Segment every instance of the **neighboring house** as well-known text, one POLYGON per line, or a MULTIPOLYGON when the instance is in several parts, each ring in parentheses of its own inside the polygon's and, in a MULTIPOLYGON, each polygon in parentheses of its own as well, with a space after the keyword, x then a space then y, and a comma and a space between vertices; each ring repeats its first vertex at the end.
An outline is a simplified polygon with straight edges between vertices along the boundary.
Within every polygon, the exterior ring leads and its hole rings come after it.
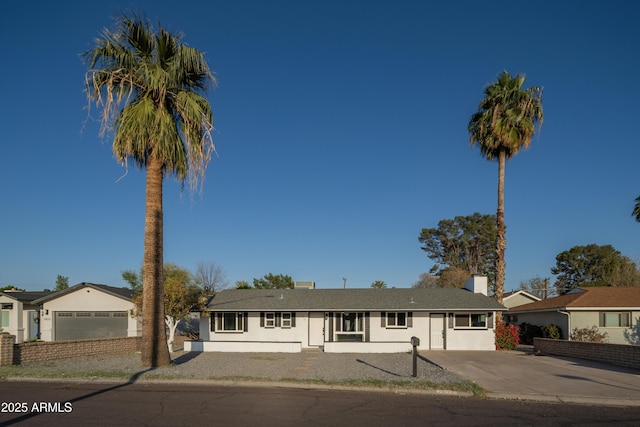
POLYGON ((25 341, 34 340, 40 338, 40 330, 39 323, 40 319, 39 306, 33 303, 37 299, 42 298, 53 293, 53 291, 28 291, 6 290, 0 293, 0 298, 2 322, 1 324, 2 332, 6 332, 16 337, 16 343, 21 343, 25 341))
POLYGON ((640 287, 585 287, 575 289, 564 295, 510 308, 508 316, 517 316, 517 324, 526 323, 541 326, 553 324, 561 328, 563 338, 567 339, 573 329, 590 328, 595 325, 601 333, 606 331, 609 343, 624 344, 640 344, 640 287))
POLYGON ((522 290, 513 291, 504 293, 503 298, 503 304, 506 308, 510 308, 542 300, 540 298, 526 291, 522 290))
POLYGON ((50 341, 135 336, 140 336, 141 324, 140 318, 131 316, 136 307, 132 301, 132 290, 128 288, 120 288, 104 285, 83 282, 63 290, 56 292, 33 301, 33 304, 41 305, 40 327, 41 339, 45 341, 50 341))
POLYGON ((227 290, 217 293, 210 301, 200 323, 200 341, 185 342, 185 350, 198 351, 259 352, 297 352, 311 348, 320 348, 327 352, 348 352, 369 353, 402 352, 411 350, 411 337, 420 338, 419 349, 476 350, 495 350, 494 318, 496 312, 506 310, 487 295, 487 277, 475 277, 466 282, 466 289, 279 289, 227 290))
MULTIPOLYGON (((510 309, 510 308, 541 300, 540 298, 526 291, 522 290, 513 291, 504 293, 503 298, 503 304, 506 308, 510 309)), ((517 316, 509 313, 504 313, 503 317, 506 323, 513 324, 517 324, 517 316)))

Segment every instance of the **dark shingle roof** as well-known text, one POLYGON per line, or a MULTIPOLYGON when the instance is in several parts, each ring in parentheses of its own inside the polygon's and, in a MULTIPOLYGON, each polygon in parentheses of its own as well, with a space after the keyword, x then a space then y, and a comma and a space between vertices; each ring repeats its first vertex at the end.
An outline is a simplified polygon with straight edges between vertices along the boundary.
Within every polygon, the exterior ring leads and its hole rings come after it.
POLYGON ((99 290, 117 297, 131 301, 132 297, 132 290, 129 288, 120 288, 107 285, 83 282, 63 290, 52 293, 34 301, 35 304, 40 304, 57 298, 85 287, 90 287, 99 290))
POLYGON ((54 293, 54 291, 3 291, 2 294, 23 303, 30 303, 35 300, 48 296, 50 294, 54 293))
POLYGON ((217 293, 209 302, 207 308, 212 311, 259 311, 263 310, 278 311, 329 311, 336 310, 345 311, 366 310, 375 311, 398 310, 414 311, 425 310, 505 310, 505 308, 489 297, 462 289, 409 289, 400 289, 262 289, 244 290, 227 290, 217 293))

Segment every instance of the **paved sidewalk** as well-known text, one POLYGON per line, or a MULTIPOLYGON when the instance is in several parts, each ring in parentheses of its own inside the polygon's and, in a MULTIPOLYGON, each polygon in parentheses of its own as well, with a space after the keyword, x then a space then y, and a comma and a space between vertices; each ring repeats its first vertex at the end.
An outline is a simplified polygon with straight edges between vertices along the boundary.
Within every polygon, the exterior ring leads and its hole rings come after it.
POLYGON ((529 352, 514 351, 421 351, 420 355, 429 361, 478 384, 487 390, 488 397, 497 398, 579 403, 633 406, 640 406, 640 370, 619 367, 580 359, 551 356, 536 356, 529 352))

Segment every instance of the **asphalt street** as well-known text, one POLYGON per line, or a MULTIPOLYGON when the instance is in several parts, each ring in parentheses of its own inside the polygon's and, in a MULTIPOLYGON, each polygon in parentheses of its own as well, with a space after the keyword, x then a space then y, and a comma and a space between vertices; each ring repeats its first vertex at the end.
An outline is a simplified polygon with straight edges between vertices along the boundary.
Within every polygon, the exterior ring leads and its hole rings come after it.
POLYGON ((480 399, 416 393, 406 394, 382 392, 308 389, 285 387, 258 388, 237 386, 229 387, 215 385, 62 383, 52 382, 5 382, 0 383, 0 400, 5 411, 0 411, 0 425, 41 426, 190 426, 196 425, 327 426, 395 426, 454 425, 458 426, 531 425, 640 425, 640 407, 605 407, 552 403, 480 399))

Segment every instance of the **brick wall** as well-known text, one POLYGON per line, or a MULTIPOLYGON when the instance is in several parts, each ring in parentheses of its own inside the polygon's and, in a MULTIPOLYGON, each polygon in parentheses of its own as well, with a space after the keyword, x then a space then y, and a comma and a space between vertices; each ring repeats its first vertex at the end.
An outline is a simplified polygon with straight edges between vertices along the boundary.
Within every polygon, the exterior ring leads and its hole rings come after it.
POLYGON ((123 337, 121 338, 95 339, 74 340, 51 342, 32 342, 17 344, 13 345, 13 364, 31 363, 72 357, 102 354, 108 354, 129 353, 139 351, 141 344, 141 337, 123 337))
POLYGON ((15 336, 8 334, 4 333, 0 335, 0 365, 9 365, 13 364, 14 346, 15 336))
POLYGON ((534 338, 534 351, 545 354, 580 358, 631 368, 640 369, 640 346, 617 344, 606 344, 561 340, 538 338, 534 338))

